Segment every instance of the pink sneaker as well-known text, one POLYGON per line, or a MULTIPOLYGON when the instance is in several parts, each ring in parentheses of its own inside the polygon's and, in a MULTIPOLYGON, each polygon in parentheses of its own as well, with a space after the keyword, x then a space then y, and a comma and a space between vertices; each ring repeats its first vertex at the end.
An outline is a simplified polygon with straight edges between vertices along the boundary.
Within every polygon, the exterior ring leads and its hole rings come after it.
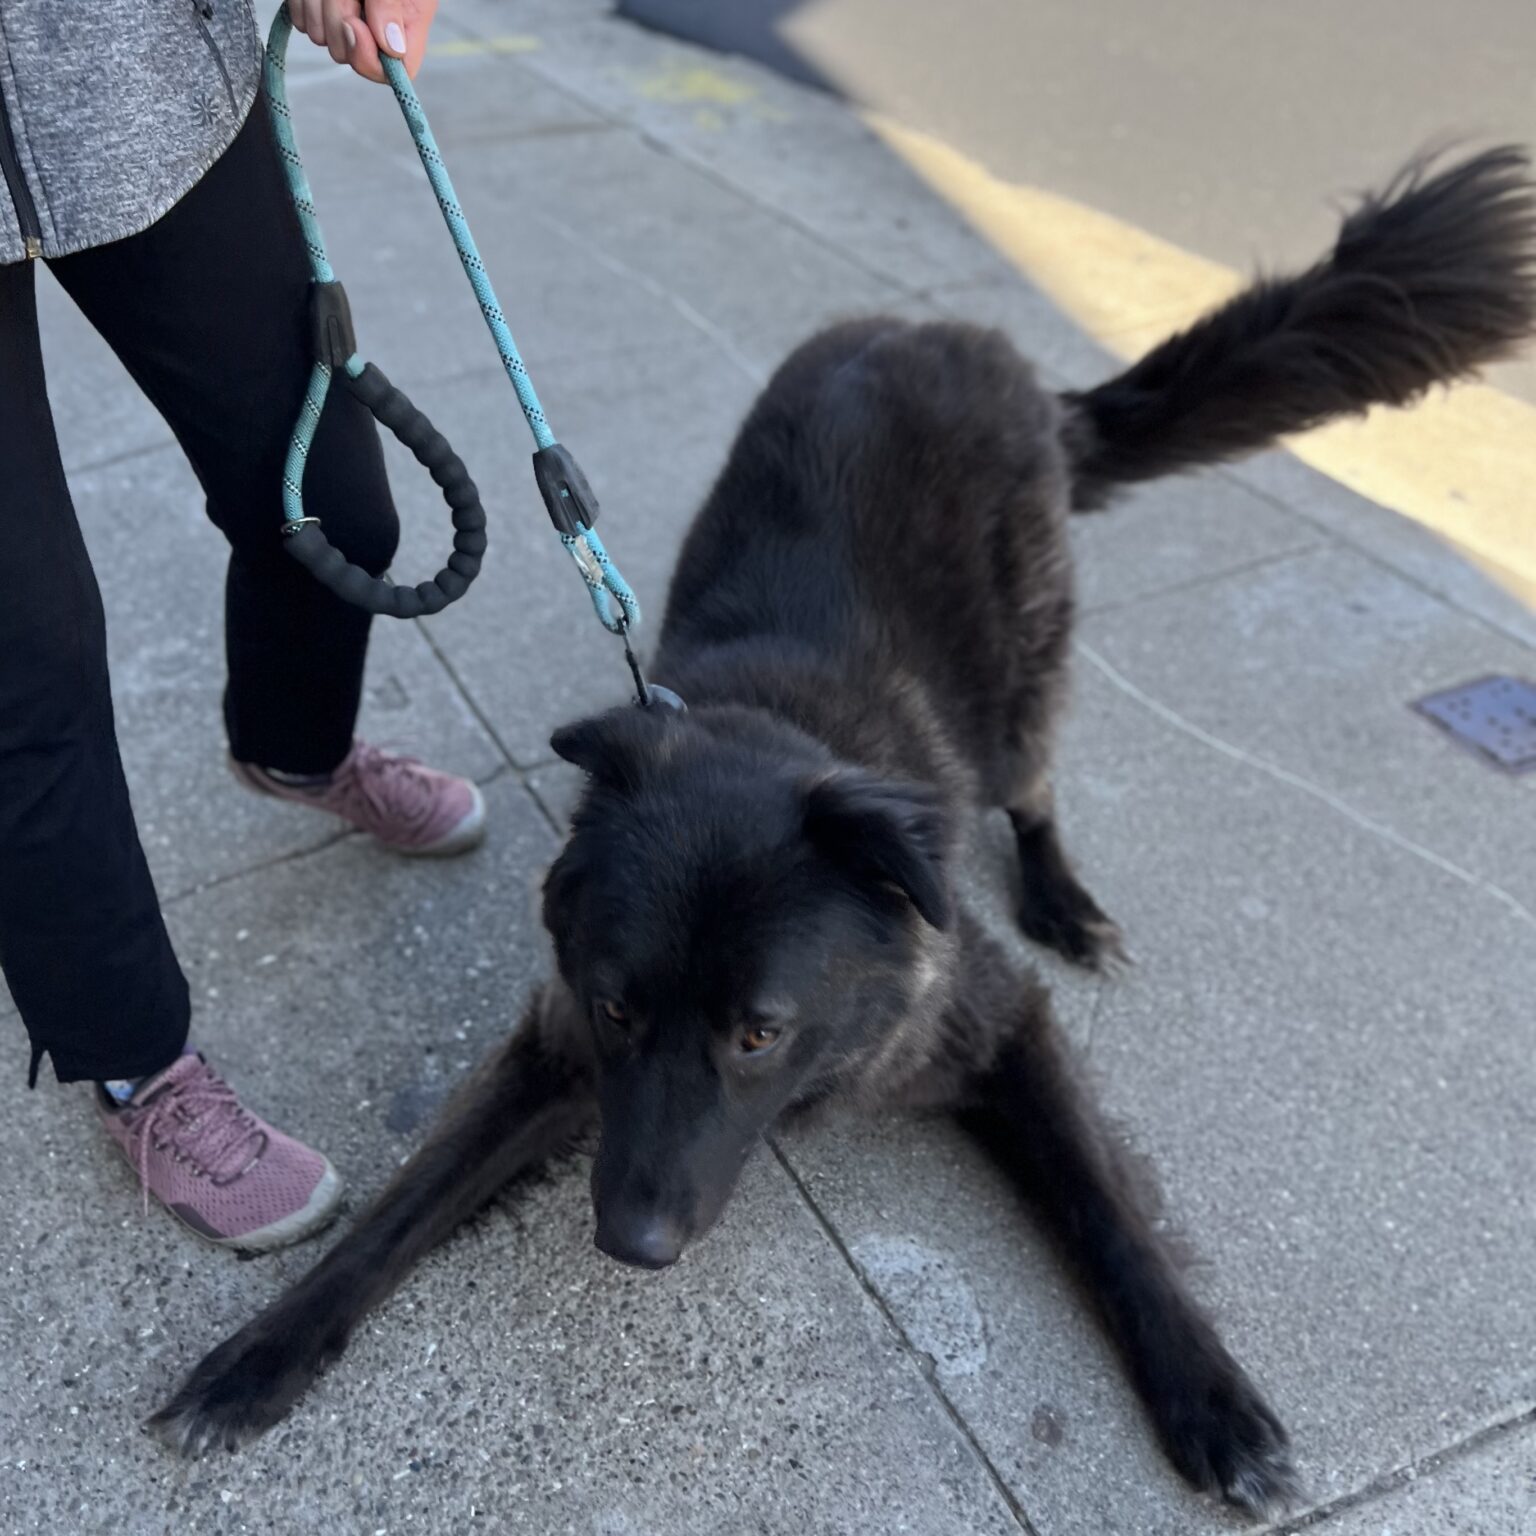
POLYGON ((265 1251, 291 1244, 323 1227, 335 1214, 342 1190, 341 1179, 326 1157, 283 1134, 241 1106, 232 1088, 198 1053, 190 1051, 139 1087, 131 1100, 119 1106, 99 1085, 93 1090, 100 1120, 139 1178, 147 1207, 151 1193, 195 1233, 216 1244, 248 1251, 265 1251))
POLYGON ((413 758, 393 754, 358 740, 344 763, 326 780, 311 783, 292 781, 255 765, 230 760, 237 777, 250 788, 267 795, 330 812, 369 834, 394 851, 412 856, 449 856, 479 845, 485 834, 485 805, 478 787, 471 781, 428 768, 413 758))

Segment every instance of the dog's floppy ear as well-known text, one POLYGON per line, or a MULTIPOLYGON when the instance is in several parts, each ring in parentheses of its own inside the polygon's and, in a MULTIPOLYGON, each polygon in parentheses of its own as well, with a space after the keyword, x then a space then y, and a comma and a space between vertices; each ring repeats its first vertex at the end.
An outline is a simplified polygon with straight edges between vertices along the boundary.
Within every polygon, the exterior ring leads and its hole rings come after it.
POLYGON ((648 718, 650 713, 631 706, 620 707, 567 725, 557 730, 551 738, 550 747, 560 758, 577 766, 598 782, 613 788, 621 788, 634 783, 641 767, 658 734, 659 723, 648 718))
POLYGON ((949 924, 951 904, 943 867, 947 838, 943 809, 937 793, 927 786, 886 780, 860 771, 842 771, 813 782, 806 790, 805 827, 809 839, 833 862, 860 880, 897 887, 929 925, 941 930, 949 924))

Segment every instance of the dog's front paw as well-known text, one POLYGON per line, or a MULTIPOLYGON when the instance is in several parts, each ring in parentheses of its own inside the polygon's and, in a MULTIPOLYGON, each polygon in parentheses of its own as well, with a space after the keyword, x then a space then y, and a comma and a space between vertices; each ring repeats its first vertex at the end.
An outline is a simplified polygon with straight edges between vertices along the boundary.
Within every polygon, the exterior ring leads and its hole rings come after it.
POLYGON ((148 1420, 148 1428, 179 1454, 194 1458, 214 1449, 236 1450, 279 1422, 317 1376, 325 1360, 318 1350, 276 1327, 267 1319, 258 1319, 208 1354, 187 1378, 173 1398, 148 1420))
POLYGON ((1292 1462, 1287 1431, 1253 1384, 1235 1363, 1229 1361, 1202 1380, 1189 1381, 1183 1390, 1164 1398, 1156 1417, 1165 1448, 1178 1470, 1193 1485, 1256 1518, 1277 1518, 1301 1499, 1301 1485, 1292 1462))

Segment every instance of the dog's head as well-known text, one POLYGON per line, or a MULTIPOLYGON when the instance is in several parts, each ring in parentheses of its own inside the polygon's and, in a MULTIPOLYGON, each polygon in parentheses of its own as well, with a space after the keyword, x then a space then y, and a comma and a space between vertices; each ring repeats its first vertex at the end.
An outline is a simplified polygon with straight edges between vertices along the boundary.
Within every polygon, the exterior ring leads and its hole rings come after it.
POLYGON ((546 878, 543 909, 563 977, 589 1020, 598 1066, 601 1142, 592 1177, 598 1246, 618 1259, 655 1268, 669 1264, 718 1218, 758 1137, 787 1106, 818 1098, 881 1048, 905 1014, 923 968, 924 931, 948 925, 951 905, 944 867, 946 817, 933 791, 836 765, 820 746, 753 713, 730 709, 682 713, 629 707, 568 726, 553 737, 553 750, 589 775, 568 844, 546 878))

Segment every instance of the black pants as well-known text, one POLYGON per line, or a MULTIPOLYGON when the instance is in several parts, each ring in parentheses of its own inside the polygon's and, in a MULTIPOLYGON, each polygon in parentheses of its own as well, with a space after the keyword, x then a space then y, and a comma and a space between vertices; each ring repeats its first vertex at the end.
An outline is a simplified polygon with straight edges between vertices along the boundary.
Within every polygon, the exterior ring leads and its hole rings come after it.
MULTIPOLYGON (((32 1075, 45 1051, 62 1081, 136 1076, 163 1066, 180 1051, 188 1030, 188 989, 172 952, 133 820, 115 736, 101 600, 68 492, 45 390, 31 264, 0 266, 0 965, 32 1040, 32 1075)), ((327 594, 281 547, 281 468, 310 367, 306 313, 309 268, 260 102, 236 142, 187 197, 142 234, 52 262, 51 270, 166 419, 201 481, 210 517, 231 544, 226 593, 226 729, 236 758, 295 773, 326 773, 348 754, 359 701, 369 618, 327 594)), ((305 473, 305 505, 350 558, 378 574, 394 556, 398 530, 372 417, 338 389, 326 404, 305 473)), ((177 572, 160 572, 166 626, 176 626, 177 572)), ((124 505, 115 515, 145 521, 158 513, 152 505, 124 505)))

